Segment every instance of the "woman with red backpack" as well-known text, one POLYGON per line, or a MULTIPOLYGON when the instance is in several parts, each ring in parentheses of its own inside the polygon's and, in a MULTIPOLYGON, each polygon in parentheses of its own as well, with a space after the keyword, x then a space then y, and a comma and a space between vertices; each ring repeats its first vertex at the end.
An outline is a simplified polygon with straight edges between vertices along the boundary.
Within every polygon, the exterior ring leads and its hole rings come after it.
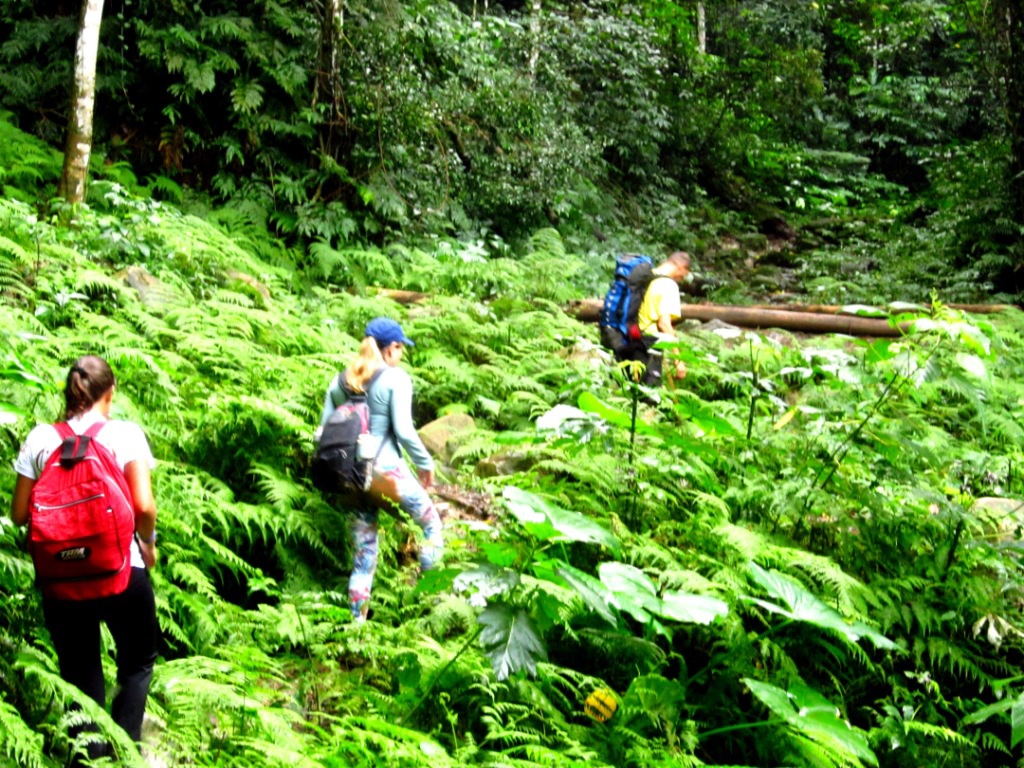
MULTIPOLYGON (((72 365, 66 378, 64 422, 34 427, 23 444, 14 466, 18 475, 12 501, 12 519, 18 525, 29 524, 28 540, 41 592, 44 619, 55 649, 61 676, 103 707, 106 695, 101 655, 101 622, 106 623, 116 645, 117 680, 120 688, 112 704, 112 717, 134 741, 139 741, 151 677, 157 655, 158 629, 153 591, 148 571, 156 562, 156 507, 149 478, 154 459, 142 429, 131 422, 109 419, 116 381, 109 365, 97 356, 84 356, 72 365)), ((90 760, 108 754, 108 744, 93 737, 85 749, 90 760)), ((72 737, 94 727, 72 728, 72 737)))

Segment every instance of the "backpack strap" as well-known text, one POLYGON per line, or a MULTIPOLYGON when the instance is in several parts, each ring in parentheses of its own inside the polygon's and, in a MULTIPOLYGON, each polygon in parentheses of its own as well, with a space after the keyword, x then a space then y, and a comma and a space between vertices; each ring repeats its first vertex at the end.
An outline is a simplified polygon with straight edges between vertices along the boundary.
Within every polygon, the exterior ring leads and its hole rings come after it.
POLYGON ((58 450, 60 455, 59 462, 63 468, 71 468, 85 457, 92 435, 80 435, 73 430, 67 422, 60 422, 53 425, 62 441, 61 446, 58 450))
POLYGON ((372 374, 365 387, 364 391, 367 395, 371 387, 384 372, 387 367, 386 365, 380 367, 372 374))
POLYGON ((67 422, 60 422, 52 425, 62 439, 69 437, 75 437, 76 434, 67 422))
POLYGON ((105 427, 108 422, 105 418, 104 420, 98 421, 91 425, 83 434, 91 438, 96 438, 101 430, 105 427))
POLYGON ((76 433, 67 422, 60 422, 53 425, 62 441, 59 461, 62 467, 71 468, 85 457, 91 442, 99 433, 107 423, 106 419, 93 423, 85 432, 80 434, 76 433))
POLYGON ((332 404, 335 409, 346 401, 348 394, 348 389, 345 384, 344 377, 344 370, 338 374, 329 389, 332 404))

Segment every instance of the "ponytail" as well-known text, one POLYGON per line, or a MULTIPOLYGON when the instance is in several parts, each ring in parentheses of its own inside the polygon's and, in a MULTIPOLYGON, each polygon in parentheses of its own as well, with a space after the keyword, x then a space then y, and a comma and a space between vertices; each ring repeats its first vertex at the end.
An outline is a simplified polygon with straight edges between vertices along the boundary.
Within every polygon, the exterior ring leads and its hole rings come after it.
POLYGON ((65 401, 65 421, 86 412, 110 390, 115 384, 114 374, 106 361, 99 357, 90 355, 78 358, 68 371, 64 393, 65 401))
POLYGON ((367 382, 379 368, 385 365, 379 346, 373 337, 367 336, 362 339, 358 357, 347 370, 345 380, 349 388, 356 393, 364 393, 367 382))

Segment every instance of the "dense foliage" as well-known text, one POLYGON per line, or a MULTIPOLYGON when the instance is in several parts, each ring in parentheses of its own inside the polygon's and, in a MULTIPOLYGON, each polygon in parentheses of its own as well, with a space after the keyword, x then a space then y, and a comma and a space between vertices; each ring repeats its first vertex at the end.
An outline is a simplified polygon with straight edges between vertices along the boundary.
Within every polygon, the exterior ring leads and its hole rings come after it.
MULTIPOLYGON (((652 406, 594 350, 595 331, 568 318, 558 305, 588 283, 587 267, 552 230, 537 231, 524 258, 495 263, 475 245, 439 239, 430 252, 416 247, 312 249, 316 263, 297 270, 295 252, 225 208, 199 218, 100 178, 93 181, 93 205, 74 210, 70 227, 40 216, 24 199, 59 171, 57 154, 1 123, 13 163, 0 204, 0 278, 4 301, 0 398, 5 455, 0 497, 6 504, 14 481, 9 462, 31 424, 56 417, 64 367, 84 351, 105 355, 119 374, 117 414, 144 424, 160 463, 153 477, 160 507, 161 563, 154 575, 164 642, 150 699, 145 755, 169 765, 610 765, 826 765, 1015 764, 1021 741, 1019 510, 980 497, 1021 498, 1021 321, 1016 313, 979 323, 934 303, 890 308, 907 333, 894 341, 796 340, 779 333, 695 330, 667 354, 688 362, 687 387, 660 393, 652 406), (323 386, 357 344, 352 334, 380 312, 400 317, 419 344, 409 355, 421 422, 443 413, 471 413, 477 428, 452 448, 442 479, 493 498, 489 512, 448 514, 446 567, 417 581, 409 560, 410 526, 387 524, 371 622, 350 624, 345 589, 348 564, 345 512, 324 502, 308 483, 306 469, 323 386), (433 298, 409 310, 361 291, 343 292, 331 278, 354 274, 402 288, 431 288, 433 298), (603 724, 585 715, 587 697, 601 688, 617 709, 603 724)), ((18 766, 57 766, 65 753, 68 718, 107 716, 94 708, 69 716, 65 705, 82 698, 57 676, 20 530, 0 522, 1 755, 18 766)), ((139 762, 123 739, 117 742, 122 765, 139 762)))
MULTIPOLYGON (((161 562, 154 574, 163 637, 143 748, 150 765, 501 766, 1012 766, 1024 760, 1021 569, 1024 324, 1018 312, 965 316, 946 302, 1019 294, 1024 128, 1016 37, 1020 3, 707 0, 705 50, 696 6, 664 2, 372 2, 123 0, 106 6, 89 203, 69 208, 55 198, 78 7, 64 0, 0 0, 0 507, 10 502, 13 456, 32 425, 58 416, 63 372, 80 353, 103 354, 119 376, 115 415, 142 423, 155 452, 161 562), (448 548, 444 569, 416 578, 413 525, 385 522, 371 622, 349 622, 347 514, 314 492, 306 475, 324 386, 355 350, 363 323, 380 313, 398 318, 418 344, 405 359, 416 386, 417 423, 463 414, 475 424, 441 449, 448 548), (688 364, 684 387, 643 392, 596 347, 596 332, 563 312, 566 301, 600 294, 616 250, 693 250, 705 290, 724 302, 772 294, 860 306, 903 329, 896 339, 806 338, 695 325, 665 355, 688 364), (402 306, 374 287, 430 294, 402 306)), ((0 765, 58 766, 68 753, 67 724, 83 717, 98 718, 126 766, 143 762, 112 724, 58 677, 21 531, 0 514, 0 765)))
MULTIPOLYGON (((819 250, 839 249, 848 285, 800 287, 848 294, 897 278, 918 276, 921 258, 933 282, 909 287, 921 302, 937 281, 948 299, 1020 290, 1024 110, 1014 32, 1022 14, 1018 3, 846 0, 801 3, 713 0, 685 5, 660 0, 580 2, 328 2, 324 0, 169 2, 123 0, 107 6, 98 71, 94 165, 141 178, 155 197, 201 210, 208 196, 293 243, 318 243, 333 248, 444 236, 484 243, 490 256, 523 252, 532 232, 551 225, 576 252, 589 253, 601 240, 613 249, 713 249, 735 226, 796 238, 810 270, 818 269, 819 250)), ((1 0, 0 5, 0 103, 19 127, 59 146, 64 128, 78 8, 65 0, 1 0)), ((707 263, 724 280, 732 265, 707 263)))

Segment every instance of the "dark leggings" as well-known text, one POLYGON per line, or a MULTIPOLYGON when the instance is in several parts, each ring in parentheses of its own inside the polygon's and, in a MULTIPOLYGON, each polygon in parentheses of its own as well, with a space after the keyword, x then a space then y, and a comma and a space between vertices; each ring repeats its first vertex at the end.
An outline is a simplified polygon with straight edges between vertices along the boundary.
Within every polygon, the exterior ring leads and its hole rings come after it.
POLYGON ((657 387, 662 384, 662 362, 663 356, 661 350, 650 349, 659 340, 655 336, 644 336, 641 340, 629 341, 616 352, 615 356, 618 361, 637 361, 643 363, 645 367, 642 383, 648 386, 657 387))
POLYGON ((100 622, 106 622, 116 644, 117 681, 120 689, 112 705, 112 718, 134 741, 139 741, 147 696, 157 654, 158 627, 155 610, 155 601, 149 574, 144 568, 133 568, 128 587, 121 594, 91 600, 77 601, 43 599, 43 611, 46 624, 56 651, 62 678, 77 687, 100 705, 104 707, 106 693, 102 667, 100 622))

